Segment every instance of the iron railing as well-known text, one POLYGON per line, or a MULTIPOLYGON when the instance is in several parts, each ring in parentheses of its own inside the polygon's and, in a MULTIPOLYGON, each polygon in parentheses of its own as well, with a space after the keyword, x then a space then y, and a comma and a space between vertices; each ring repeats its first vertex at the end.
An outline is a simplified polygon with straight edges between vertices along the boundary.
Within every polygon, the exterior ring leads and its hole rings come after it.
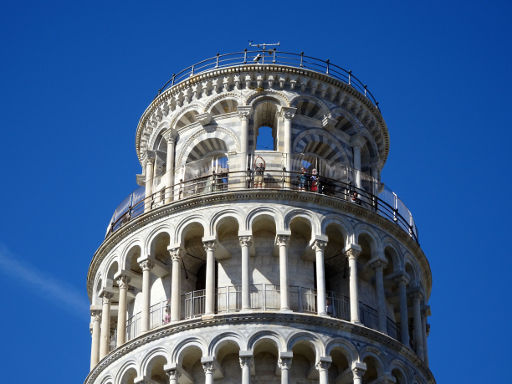
POLYGON ((169 187, 163 188, 149 196, 129 205, 124 212, 120 212, 111 222, 107 231, 107 236, 143 213, 166 204, 192 197, 208 194, 253 189, 284 190, 291 190, 303 193, 314 193, 342 200, 372 211, 396 224, 418 243, 418 231, 411 214, 395 193, 387 191, 385 194, 377 192, 378 185, 368 185, 367 188, 373 191, 355 187, 352 183, 319 176, 313 177, 309 174, 305 183, 303 174, 297 172, 275 171, 265 171, 263 175, 256 175, 251 170, 247 171, 227 172, 204 176, 182 182, 169 187))
POLYGON ((370 100, 372 104, 379 108, 379 104, 366 85, 349 70, 343 68, 333 63, 331 63, 329 59, 325 60, 306 55, 302 52, 298 53, 279 51, 275 49, 267 50, 247 50, 221 54, 205 59, 186 68, 174 74, 158 91, 158 96, 167 89, 172 87, 196 75, 223 68, 232 67, 241 67, 248 64, 263 65, 277 65, 305 69, 327 75, 352 87, 370 100))
MULTIPOLYGON (((249 289, 250 293, 249 300, 251 310, 262 311, 278 311, 280 307, 280 286, 273 284, 250 284, 249 289)), ((317 297, 315 289, 296 286, 289 286, 289 304, 292 311, 300 313, 317 313, 317 297)), ((215 313, 235 313, 241 310, 241 286, 225 286, 216 289, 215 313)), ((197 318, 205 314, 205 290, 197 290, 188 292, 182 295, 181 310, 181 320, 197 318)), ((328 315, 334 318, 350 321, 350 302, 347 296, 328 291, 326 297, 325 309, 328 315)), ((170 323, 170 311, 168 301, 162 301, 150 306, 150 330, 170 323)), ((378 329, 378 311, 363 302, 359 302, 360 315, 361 321, 367 328, 378 329)), ((141 311, 127 319, 126 326, 126 342, 141 334, 141 311)), ((388 316, 387 321, 387 332, 389 336, 398 340, 399 335, 397 323, 388 316)), ((115 332, 111 337, 111 347, 115 342, 115 332)))

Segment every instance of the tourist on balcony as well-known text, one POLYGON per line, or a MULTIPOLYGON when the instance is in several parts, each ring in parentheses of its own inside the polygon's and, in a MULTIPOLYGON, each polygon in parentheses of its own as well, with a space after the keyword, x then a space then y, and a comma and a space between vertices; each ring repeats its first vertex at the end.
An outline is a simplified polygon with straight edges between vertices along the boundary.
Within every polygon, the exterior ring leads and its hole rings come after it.
POLYGON ((301 170, 299 176, 298 174, 299 188, 300 191, 304 191, 306 186, 307 178, 306 171, 304 167, 301 167, 301 170))
POLYGON ((310 178, 310 191, 315 192, 319 191, 318 190, 318 173, 315 167, 312 171, 312 174, 310 178))
POLYGON ((264 178, 265 167, 265 163, 264 159, 259 156, 258 155, 258 159, 256 159, 255 164, 255 188, 263 188, 265 187, 264 178), (257 160, 260 159, 260 161, 257 160))
POLYGON ((164 324, 168 324, 169 323, 171 318, 170 319, 170 314, 169 305, 166 305, 165 308, 165 313, 164 318, 163 320, 164 324))

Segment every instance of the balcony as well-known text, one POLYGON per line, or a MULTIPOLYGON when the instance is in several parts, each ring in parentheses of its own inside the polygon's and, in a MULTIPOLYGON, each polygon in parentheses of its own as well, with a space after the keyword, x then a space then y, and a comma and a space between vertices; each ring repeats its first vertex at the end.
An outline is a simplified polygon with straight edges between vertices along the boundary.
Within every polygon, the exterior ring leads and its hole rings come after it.
POLYGON ((345 168, 339 170, 331 177, 305 175, 298 172, 288 172, 280 170, 266 170, 263 176, 255 175, 254 171, 228 171, 195 177, 169 187, 163 187, 148 197, 144 197, 144 188, 141 187, 124 200, 116 210, 107 229, 106 238, 110 235, 128 223, 144 213, 161 206, 204 195, 248 190, 296 191, 298 193, 318 194, 353 204, 373 212, 396 224, 418 243, 418 231, 411 212, 392 190, 385 188, 377 181, 361 172, 361 187, 356 187, 353 182, 355 170, 345 168))
MULTIPOLYGON (((250 288, 250 305, 251 311, 278 312, 280 307, 280 296, 279 285, 269 284, 252 284, 250 288)), ((317 314, 316 301, 316 293, 314 289, 295 286, 289 286, 290 309, 294 312, 312 314, 317 314)), ((241 311, 241 286, 236 286, 219 287, 216 291, 216 314, 222 314, 235 313, 241 311)), ((199 318, 205 314, 205 290, 200 290, 183 293, 181 303, 181 320, 199 318)), ((350 309, 348 297, 331 292, 327 292, 326 305, 326 312, 330 317, 350 321, 350 309)), ((150 328, 154 329, 170 323, 169 305, 168 301, 162 301, 150 307, 150 328)), ((367 328, 378 329, 378 319, 377 310, 361 302, 359 302, 361 321, 367 328)), ((127 319, 126 328, 126 341, 133 339, 141 334, 141 313, 139 312, 127 319)), ((387 321, 387 334, 394 339, 398 339, 398 325, 388 316, 387 321)))

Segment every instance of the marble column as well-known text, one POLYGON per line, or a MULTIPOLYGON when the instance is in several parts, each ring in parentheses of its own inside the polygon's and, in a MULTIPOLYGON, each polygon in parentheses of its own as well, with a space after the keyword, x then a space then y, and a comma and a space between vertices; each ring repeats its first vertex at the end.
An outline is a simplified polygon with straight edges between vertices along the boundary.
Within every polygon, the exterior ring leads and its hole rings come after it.
POLYGON ((362 384, 362 379, 367 368, 365 363, 359 361, 355 361, 352 363, 353 383, 354 384, 362 384))
POLYGON ((252 106, 238 106, 238 114, 240 118, 241 126, 240 146, 241 166, 241 170, 244 171, 248 168, 247 160, 248 148, 249 126, 249 121, 252 109, 252 106))
POLYGON ((250 301, 249 278, 249 248, 252 242, 252 236, 240 236, 239 239, 241 247, 241 257, 242 291, 242 310, 250 310, 250 301))
POLYGON ((205 359, 201 359, 201 361, 205 375, 205 384, 212 384, 214 383, 214 379, 215 363, 213 359, 214 358, 207 358, 205 359))
POLYGON ((289 302, 288 273, 288 247, 290 236, 288 235, 277 235, 276 239, 276 243, 279 248, 279 261, 280 283, 280 311, 290 311, 289 302))
POLYGON ((174 180, 175 180, 174 173, 175 146, 176 138, 176 132, 173 130, 169 130, 164 133, 164 137, 167 143, 166 164, 166 180, 165 184, 166 188, 165 197, 165 203, 173 202, 174 180))
POLYGON ((296 108, 286 107, 281 107, 281 115, 284 121, 284 136, 283 134, 284 142, 283 151, 286 155, 286 170, 291 173, 292 169, 292 120, 296 112, 296 108))
POLYGON ((324 256, 324 251, 327 245, 327 241, 319 240, 315 240, 312 247, 315 252, 316 266, 317 297, 317 315, 327 315, 326 308, 326 296, 325 279, 324 256))
POLYGON ((213 241, 207 241, 203 242, 204 248, 206 252, 206 271, 205 294, 205 315, 214 315, 215 297, 215 259, 214 252, 216 244, 214 239, 213 241))
POLYGON ((330 356, 326 357, 321 357, 319 361, 316 363, 316 367, 319 372, 319 384, 329 384, 328 375, 328 370, 332 362, 332 358, 330 356))
POLYGON ((250 371, 253 358, 252 354, 247 353, 245 354, 241 351, 239 356, 239 360, 242 371, 242 384, 250 384, 251 375, 250 371))
POLYGON ((281 371, 281 384, 289 384, 289 372, 291 367, 292 361, 292 354, 290 353, 286 353, 286 355, 287 356, 283 356, 285 353, 281 353, 281 355, 278 361, 278 365, 281 371))
POLYGON ((377 299, 378 325, 378 329, 382 332, 387 334, 387 312, 384 285, 383 274, 383 270, 385 263, 385 259, 377 259, 371 263, 371 267, 375 270, 375 280, 377 299))
POLYGON ((180 320, 181 316, 180 310, 181 298, 181 261, 182 249, 178 247, 179 248, 168 248, 171 256, 172 264, 171 289, 171 322, 175 322, 180 320))
POLYGON ((101 313, 99 310, 91 310, 91 331, 92 335, 91 344, 91 352, 90 369, 92 370, 97 364, 99 360, 100 333, 100 329, 101 313))
POLYGON ((350 314, 351 322, 356 324, 360 324, 359 306, 358 289, 358 279, 357 262, 357 258, 361 251, 361 247, 357 244, 351 244, 346 248, 345 253, 348 259, 349 269, 349 284, 350 306, 350 314))
POLYGON ((150 210, 152 205, 151 202, 151 198, 153 191, 153 186, 154 166, 156 157, 155 152, 148 150, 145 156, 145 199, 144 206, 146 211, 150 210))
POLYGON ((139 264, 142 270, 142 296, 141 323, 141 332, 146 332, 150 330, 150 314, 151 292, 151 270, 153 267, 153 261, 147 259, 140 262, 139 264))
POLYGON ((416 346, 416 352, 418 356, 421 360, 424 360, 423 339, 422 323, 421 314, 421 301, 422 297, 421 293, 417 291, 413 295, 413 305, 414 327, 414 339, 416 346))
POLYGON ((126 326, 127 304, 127 294, 129 278, 123 275, 117 278, 117 282, 119 289, 119 302, 118 306, 117 327, 117 332, 116 349, 125 343, 126 333, 126 326))
POLYGON ((410 346, 408 312, 408 305, 406 288, 408 283, 408 276, 404 273, 398 277, 398 281, 400 301, 400 327, 401 343, 409 347, 410 346))
POLYGON ((428 357, 427 336, 427 326, 428 328, 427 319, 427 315, 429 307, 428 306, 424 306, 422 313, 422 324, 423 344, 423 351, 424 361, 425 365, 429 366, 428 357))
POLYGON ((102 311, 101 320, 100 343, 100 351, 99 358, 100 360, 104 357, 109 353, 110 337, 110 313, 112 293, 104 290, 101 294, 102 298, 102 311))
POLYGON ((179 372, 177 368, 172 368, 174 369, 168 369, 166 372, 169 378, 169 384, 178 384, 179 376, 180 376, 179 372))
POLYGON ((361 149, 365 142, 364 137, 359 135, 352 137, 351 142, 353 149, 353 158, 355 177, 355 186, 360 189, 362 187, 361 182, 361 149))

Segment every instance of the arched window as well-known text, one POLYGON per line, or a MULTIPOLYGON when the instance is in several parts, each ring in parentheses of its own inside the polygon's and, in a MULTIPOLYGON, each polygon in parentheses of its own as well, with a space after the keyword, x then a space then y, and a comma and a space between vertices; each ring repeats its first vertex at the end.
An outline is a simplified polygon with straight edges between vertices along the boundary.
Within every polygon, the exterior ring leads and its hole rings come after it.
POLYGON ((268 126, 262 126, 257 129, 256 146, 256 150, 276 150, 276 142, 273 128, 268 126))

